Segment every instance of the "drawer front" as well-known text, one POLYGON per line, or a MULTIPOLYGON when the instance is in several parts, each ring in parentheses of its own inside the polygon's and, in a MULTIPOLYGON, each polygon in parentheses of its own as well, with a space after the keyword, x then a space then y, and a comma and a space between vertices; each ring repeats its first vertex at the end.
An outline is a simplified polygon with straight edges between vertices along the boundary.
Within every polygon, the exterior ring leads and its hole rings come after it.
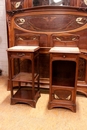
POLYGON ((31 58, 32 57, 32 53, 22 52, 8 52, 8 55, 13 58, 31 58))
POLYGON ((61 60, 76 60, 78 58, 78 54, 72 54, 60 53, 62 54, 59 53, 57 54, 51 54, 51 58, 54 60, 58 59, 61 60))

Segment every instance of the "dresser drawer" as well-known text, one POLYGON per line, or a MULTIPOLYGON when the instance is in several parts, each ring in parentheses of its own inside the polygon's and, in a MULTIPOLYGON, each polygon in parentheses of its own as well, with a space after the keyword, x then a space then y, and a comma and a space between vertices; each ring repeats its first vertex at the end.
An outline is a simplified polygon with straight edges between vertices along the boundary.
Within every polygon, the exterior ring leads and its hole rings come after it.
POLYGON ((68 54, 64 53, 55 53, 51 54, 52 59, 58 59, 65 60, 63 59, 67 60, 71 59, 69 60, 76 59, 78 58, 78 55, 76 54, 70 54, 66 53, 68 54))
POLYGON ((26 52, 8 52, 8 55, 13 58, 23 58, 21 57, 26 58, 31 58, 32 54, 33 53, 28 52, 30 53, 26 52))

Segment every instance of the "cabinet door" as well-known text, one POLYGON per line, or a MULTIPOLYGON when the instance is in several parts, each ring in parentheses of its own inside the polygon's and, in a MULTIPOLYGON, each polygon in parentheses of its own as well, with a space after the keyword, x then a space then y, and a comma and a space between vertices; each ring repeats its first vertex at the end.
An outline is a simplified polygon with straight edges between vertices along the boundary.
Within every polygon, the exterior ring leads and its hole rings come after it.
POLYGON ((32 6, 32 0, 6 0, 6 10, 15 10, 20 9, 27 8, 32 6))

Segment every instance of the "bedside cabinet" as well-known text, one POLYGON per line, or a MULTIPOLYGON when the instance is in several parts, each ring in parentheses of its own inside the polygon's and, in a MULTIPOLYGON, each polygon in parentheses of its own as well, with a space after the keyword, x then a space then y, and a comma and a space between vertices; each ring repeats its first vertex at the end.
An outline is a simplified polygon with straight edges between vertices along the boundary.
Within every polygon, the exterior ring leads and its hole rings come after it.
MULTIPOLYGON (((40 96, 39 85, 39 46, 15 46, 7 49, 8 54, 8 58, 9 74, 9 79, 11 90, 11 104, 22 103, 26 103, 33 107, 37 106, 36 105, 37 100, 40 96), (29 61, 29 70, 30 71, 26 72, 21 71, 20 66, 21 66, 20 61, 21 61, 25 60, 26 59, 29 61), (16 74, 14 71, 14 63, 16 58, 19 62, 18 66, 19 70, 16 74), (17 86, 15 89, 14 85, 17 84, 17 86)), ((28 66, 24 66, 27 67, 28 67, 28 66)))
POLYGON ((49 100, 48 109, 50 109, 54 107, 62 107, 67 108, 73 111, 74 112, 76 112, 76 97, 77 81, 78 65, 78 60, 79 56, 78 58, 80 52, 78 47, 55 47, 51 48, 49 52, 50 54, 50 87, 49 100))

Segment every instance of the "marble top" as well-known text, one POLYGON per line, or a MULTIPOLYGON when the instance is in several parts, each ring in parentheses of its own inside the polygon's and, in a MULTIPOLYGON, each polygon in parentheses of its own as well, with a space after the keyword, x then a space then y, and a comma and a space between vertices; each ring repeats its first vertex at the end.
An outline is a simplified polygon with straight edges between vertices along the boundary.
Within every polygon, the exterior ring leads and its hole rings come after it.
POLYGON ((20 51, 25 52, 33 52, 39 49, 39 46, 15 46, 8 48, 7 51, 17 51, 22 52, 20 51))
POLYGON ((52 53, 80 53, 80 51, 78 47, 52 47, 49 52, 52 53))

